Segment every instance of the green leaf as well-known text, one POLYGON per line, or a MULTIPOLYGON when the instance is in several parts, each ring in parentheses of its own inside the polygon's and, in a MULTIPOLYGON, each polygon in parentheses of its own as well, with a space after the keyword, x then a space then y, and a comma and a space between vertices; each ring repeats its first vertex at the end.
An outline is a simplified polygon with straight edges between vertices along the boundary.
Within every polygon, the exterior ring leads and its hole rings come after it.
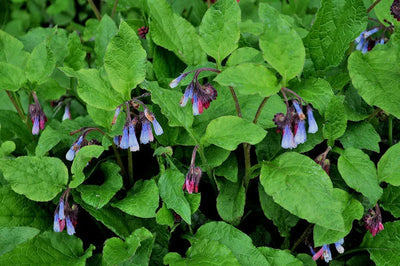
POLYGON ((258 50, 254 48, 250 47, 243 47, 234 51, 229 57, 226 63, 227 66, 233 66, 238 65, 244 63, 253 63, 260 64, 264 63, 264 60, 261 52, 258 50))
POLYGON ((144 80, 146 72, 146 53, 133 29, 125 22, 121 20, 121 22, 118 34, 112 38, 108 45, 104 58, 104 66, 108 75, 108 77, 114 89, 122 94, 125 100, 131 99, 130 91, 144 80))
POLYGON ((9 155, 14 151, 15 151, 16 147, 15 143, 12 141, 6 141, 2 143, 0 147, 0 158, 4 158, 9 155))
POLYGON ((92 244, 84 253, 82 242, 79 238, 65 234, 62 234, 54 232, 44 232, 30 240, 17 246, 16 248, 0 257, 0 265, 8 265, 12 264, 17 265, 48 265, 53 264, 66 265, 85 265, 86 259, 90 257, 95 248, 92 244))
POLYGON ((0 228, 0 256, 12 250, 17 246, 31 239, 37 235, 40 231, 39 229, 28 227, 3 227, 5 228, 0 228))
POLYGON ((10 183, 11 187, 16 193, 25 195, 28 198, 34 201, 50 201, 65 188, 68 180, 68 171, 66 167, 60 159, 52 157, 43 157, 21 156, 14 160, 6 160, 0 161, 0 168, 3 173, 5 179, 10 183))
POLYGON ((344 221, 345 228, 344 232, 337 231, 328 229, 318 225, 315 226, 313 232, 314 242, 314 246, 321 246, 328 243, 334 243, 348 235, 352 228, 353 220, 358 220, 362 218, 364 211, 363 207, 360 202, 355 199, 348 193, 340 189, 335 188, 333 195, 337 202, 340 202, 341 205, 340 209, 342 213, 344 221))
POLYGON ((223 86, 232 86, 235 90, 237 92, 241 94, 257 94, 263 97, 267 97, 272 95, 278 92, 280 88, 277 85, 277 80, 275 76, 269 69, 262 65, 257 65, 253 63, 244 63, 239 65, 226 68, 226 69, 217 76, 214 80, 223 86))
POLYGON ((400 164, 398 164, 398 159, 400 155, 400 143, 397 143, 388 149, 378 162, 378 178, 379 182, 383 181, 392 185, 396 186, 400 186, 400 164))
POLYGON ((111 39, 118 31, 118 29, 114 22, 112 18, 111 18, 106 14, 104 14, 100 22, 97 27, 94 35, 95 41, 95 48, 94 48, 96 56, 96 65, 98 66, 102 66, 103 64, 103 59, 106 52, 106 49, 111 39))
POLYGON ((24 196, 15 193, 9 188, 5 186, 0 186, 0 227, 24 226, 28 226, 37 228, 43 230, 45 230, 49 228, 51 222, 49 219, 48 213, 43 209, 38 207, 36 203, 29 200, 24 196))
POLYGON ((230 249, 217 241, 206 239, 196 240, 188 250, 186 253, 186 258, 182 258, 178 253, 168 253, 164 258, 164 264, 174 266, 187 265, 212 265, 216 263, 219 265, 228 265, 237 266, 241 265, 230 249))
POLYGON ((189 203, 191 210, 191 214, 193 214, 199 209, 201 200, 201 194, 199 193, 195 193, 191 194, 187 193, 184 193, 186 199, 189 203))
POLYGON ((264 59, 281 74, 284 83, 301 74, 305 59, 305 51, 302 40, 290 23, 275 8, 263 3, 259 7, 259 15, 264 24, 264 32, 260 37, 259 45, 263 53, 264 59))
POLYGON ((400 95, 397 93, 400 89, 400 84, 394 81, 400 78, 400 66, 398 63, 398 56, 399 50, 396 46, 391 49, 373 51, 364 55, 360 52, 355 52, 349 57, 348 66, 350 76, 353 84, 361 96, 368 104, 377 106, 399 118, 400 118, 400 107, 398 103, 400 100, 400 95))
POLYGON ((35 150, 36 156, 43 156, 50 150, 60 142, 63 138, 62 134, 57 130, 53 129, 50 125, 47 125, 41 134, 39 140, 35 150))
POLYGON ((116 111, 111 111, 100 109, 90 105, 87 105, 86 107, 88 114, 93 120, 96 124, 105 128, 109 130, 111 129, 112 123, 111 125, 115 112, 116 111))
POLYGON ((383 0, 379 2, 379 5, 376 5, 373 10, 376 16, 381 22, 381 23, 385 23, 385 20, 390 22, 391 23, 396 27, 400 26, 399 22, 397 20, 391 13, 391 6, 393 3, 393 1, 389 0, 383 0))
POLYGON ((228 180, 232 182, 236 183, 238 178, 238 164, 237 159, 234 153, 232 153, 232 155, 224 162, 219 167, 215 169, 215 173, 216 175, 225 177, 228 180))
POLYGON ((383 224, 385 229, 378 234, 374 238, 368 231, 366 234, 360 247, 367 249, 370 254, 371 259, 378 265, 398 265, 400 262, 400 257, 398 256, 398 252, 400 248, 400 240, 398 236, 400 235, 400 221, 395 221, 383 224))
POLYGON ((89 145, 81 148, 75 155, 71 168, 71 172, 73 175, 73 177, 69 185, 70 188, 75 188, 77 187, 84 182, 85 178, 85 176, 83 172, 84 169, 93 157, 97 158, 103 153, 104 149, 104 147, 97 145, 89 145))
POLYGON ((174 224, 174 217, 172 212, 167 208, 165 204, 163 204, 163 206, 157 211, 156 218, 156 222, 161 225, 167 225, 172 228, 174 224))
POLYGON ((292 266, 297 265, 302 266, 303 264, 300 260, 291 255, 289 251, 287 250, 274 249, 269 247, 259 247, 258 250, 264 255, 268 262, 272 265, 290 265, 292 266))
POLYGON ((200 44, 206 53, 212 57, 220 64, 225 57, 226 57, 238 47, 238 43, 240 36, 239 24, 241 20, 240 10, 239 6, 235 0, 220 0, 209 8, 203 17, 199 30, 200 32, 200 44))
POLYGON ((31 83, 36 83, 39 85, 45 82, 50 76, 53 72, 56 64, 56 59, 53 54, 50 48, 43 42, 35 47, 35 48, 30 55, 27 64, 26 69, 27 77, 31 83))
POLYGON ((270 265, 260 251, 253 245, 251 238, 239 230, 232 226, 224 222, 210 222, 200 227, 195 235, 196 241, 201 240, 206 240, 217 241, 231 250, 240 264, 241 265, 270 265))
POLYGON ((28 58, 29 54, 29 53, 25 52, 24 49, 24 45, 19 40, 5 32, 0 30, 0 61, 2 62, 9 63, 22 69, 24 69, 24 67, 28 58))
POLYGON ((397 218, 400 218, 400 187, 396 186, 393 186, 389 184, 386 188, 384 188, 382 197, 380 200, 380 206, 387 211, 391 212, 392 215, 397 218))
POLYGON ((217 181, 219 193, 217 199, 217 205, 216 205, 218 213, 224 221, 228 222, 234 225, 238 225, 244 213, 244 208, 246 199, 245 194, 245 190, 243 186, 241 181, 234 183, 223 178, 219 178, 217 181))
POLYGON ((77 190, 81 193, 82 200, 94 207, 98 209, 101 208, 110 201, 113 196, 122 188, 123 183, 121 175, 119 173, 120 169, 119 166, 114 163, 110 162, 105 163, 101 164, 100 168, 106 178, 103 184, 99 186, 97 185, 83 185, 79 186, 77 190))
POLYGON ((183 188, 182 190, 183 184, 185 179, 183 174, 177 170, 172 169, 168 169, 161 175, 158 184, 160 195, 163 201, 169 209, 173 209, 175 212, 181 216, 183 220, 189 224, 191 224, 191 209, 189 204, 184 195, 183 188))
POLYGON ((175 53, 182 61, 188 65, 196 65, 206 60, 205 54, 202 49, 199 42, 199 38, 194 27, 189 22, 172 11, 171 7, 166 0, 148 0, 147 3, 151 14, 150 29, 151 37, 154 43, 167 49, 175 53))
POLYGON ((11 64, 3 62, 0 62, 0 87, 2 90, 15 91, 16 91, 22 87, 22 86, 26 81, 26 79, 25 72, 20 68, 11 64))
POLYGON ((75 70, 78 70, 84 67, 85 61, 86 53, 83 48, 81 42, 80 37, 78 36, 76 32, 72 32, 69 37, 68 48, 68 54, 64 60, 64 66, 69 67, 75 70))
POLYGON ((290 235, 290 229, 297 224, 299 218, 286 210, 276 203, 274 202, 273 198, 265 193, 264 189, 260 183, 258 189, 261 206, 265 216, 273 222, 275 226, 277 226, 280 233, 284 238, 290 235))
POLYGON ((168 118, 169 125, 173 127, 180 126, 187 128, 190 128, 193 122, 192 108, 188 105, 185 107, 181 107, 179 104, 182 94, 176 91, 164 89, 158 86, 157 82, 142 82, 141 87, 151 92, 151 97, 153 102, 159 105, 163 114, 168 118))
POLYGON ((381 139, 379 135, 371 124, 367 122, 362 122, 358 123, 350 123, 347 128, 346 132, 344 134, 340 139, 340 141, 344 148, 354 148, 371 150, 379 153, 380 148, 379 147, 379 143, 381 139))
POLYGON ((114 207, 116 207, 125 212, 131 215, 136 216, 142 218, 150 218, 156 216, 156 211, 159 205, 159 197, 158 188, 154 180, 150 179, 151 180, 138 180, 125 198, 118 202, 111 205, 114 207))
POLYGON ((100 109, 107 110, 115 110, 117 106, 121 104, 124 100, 121 94, 112 89, 109 83, 106 79, 101 76, 99 70, 95 69, 82 69, 78 71, 72 71, 72 69, 64 68, 60 69, 67 75, 71 77, 78 77, 78 88, 77 90, 80 97, 88 104, 100 109))
POLYGON ((340 209, 340 203, 335 200, 333 196, 333 187, 330 178, 321 167, 308 157, 297 153, 290 152, 283 154, 271 162, 262 166, 260 180, 266 193, 273 197, 274 201, 295 215, 308 221, 322 226, 331 229, 340 231, 344 230, 343 218, 340 209))
POLYGON ((305 44, 316 70, 324 70, 331 66, 337 66, 342 60, 346 52, 349 48, 349 43, 353 41, 367 27, 367 17, 366 8, 363 3, 363 0, 350 0, 346 1, 340 0, 323 0, 322 5, 317 14, 316 19, 310 31, 305 40, 305 44))
POLYGON ((136 253, 141 245, 141 242, 150 239, 154 238, 153 234, 145 228, 141 228, 136 230, 124 241, 119 238, 114 237, 106 240, 104 245, 103 254, 103 263, 106 265, 119 265, 125 263, 129 263, 134 264, 135 258, 136 253))
POLYGON ((235 150, 237 146, 241 143, 249 143, 253 145, 258 143, 265 137, 267 132, 260 127, 241 118, 234 116, 224 116, 215 119, 210 122, 207 128, 205 135, 202 137, 201 142, 204 143, 213 144, 227 150, 235 150))
POLYGON ((374 109, 365 102, 354 87, 353 86, 349 86, 345 93, 345 99, 344 104, 348 120, 353 121, 360 121, 365 119, 370 115, 371 115, 374 110, 374 109))
MULTIPOLYGON (((204 152, 208 163, 208 167, 213 168, 220 166, 229 156, 230 153, 231 152, 213 145, 210 145, 204 149, 204 152)), ((198 160, 198 164, 203 168, 207 168, 207 165, 203 165, 203 161, 198 160)))
POLYGON ((343 135, 346 129, 347 125, 347 118, 345 110, 342 101, 337 97, 332 97, 326 109, 325 116, 325 120, 326 122, 323 127, 323 135, 325 139, 328 139, 328 145, 332 146, 335 140, 343 135))
POLYGON ((330 101, 334 95, 331 85, 326 80, 318 78, 309 78, 298 84, 295 88, 295 92, 297 93, 315 108, 322 114, 324 114, 327 107, 330 101))
POLYGON ((360 150, 352 148, 348 148, 341 154, 338 160, 338 169, 341 175, 345 181, 347 185, 361 193, 368 198, 371 203, 376 203, 381 196, 383 191, 379 185, 376 171, 375 164, 370 160, 368 155, 364 153, 360 150))

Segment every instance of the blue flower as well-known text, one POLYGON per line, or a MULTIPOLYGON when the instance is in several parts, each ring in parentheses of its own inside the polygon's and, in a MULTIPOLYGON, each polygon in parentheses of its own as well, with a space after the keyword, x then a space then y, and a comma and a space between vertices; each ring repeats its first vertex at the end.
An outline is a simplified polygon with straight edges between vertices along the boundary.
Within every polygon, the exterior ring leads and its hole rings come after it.
POLYGON ((300 120, 298 123, 296 133, 294 139, 296 144, 301 144, 305 142, 307 138, 305 127, 305 122, 304 120, 300 120))
POLYGON ((343 238, 339 240, 340 241, 335 242, 335 247, 339 254, 340 252, 340 254, 344 253, 344 249, 342 245, 344 243, 344 239, 343 238))
POLYGON ((39 133, 39 116, 36 116, 34 119, 33 123, 32 132, 33 135, 38 135, 39 133))
POLYGON ((75 234, 75 229, 73 225, 69 216, 67 216, 66 219, 67 232, 70 236, 71 235, 75 234))
POLYGON ((80 136, 76 142, 74 142, 74 143, 68 151, 66 155, 66 159, 70 161, 73 161, 74 158, 77 151, 78 152, 80 150, 83 139, 83 136, 80 136))
POLYGON ((114 125, 115 124, 121 109, 121 107, 117 107, 115 111, 115 113, 112 121, 112 125, 114 125))
POLYGON ((58 213, 59 219, 65 219, 64 210, 64 201, 62 200, 60 200, 59 205, 59 209, 58 213))
POLYGON ((182 74, 170 82, 169 86, 172 88, 173 88, 177 87, 179 83, 182 79, 186 77, 187 73, 184 73, 182 74))
POLYGON ((193 96, 193 85, 191 82, 188 87, 186 89, 184 94, 182 98, 181 97, 180 106, 182 107, 186 106, 188 99, 191 99, 193 96))
POLYGON ((313 115, 313 112, 311 107, 309 106, 307 106, 308 126, 309 124, 308 133, 316 133, 318 130, 318 126, 313 115))
POLYGON ((294 140, 294 136, 292 131, 289 125, 290 124, 286 124, 284 129, 283 131, 283 135, 281 144, 282 148, 287 149, 291 148, 290 149, 298 147, 294 140))
POLYGON ((138 151, 139 149, 139 145, 137 140, 133 123, 130 123, 129 128, 129 143, 130 151, 138 151))
POLYGON ((65 106, 65 110, 62 118, 63 121, 68 119, 72 119, 71 118, 70 108, 68 104, 65 106))
POLYGON ((58 212, 56 212, 54 216, 53 230, 56 232, 61 232, 60 227, 60 221, 58 212))
POLYGON ((332 257, 331 252, 329 247, 330 246, 326 244, 324 245, 323 246, 323 253, 322 255, 326 263, 327 261, 327 263, 332 260, 332 257))
POLYGON ((368 50, 369 41, 368 38, 379 30, 379 28, 374 28, 368 31, 363 31, 355 40, 356 45, 357 43, 356 50, 362 51, 362 53, 366 53, 368 50))
POLYGON ((145 144, 146 144, 153 141, 154 139, 150 123, 148 120, 144 120, 142 123, 142 129, 140 139, 140 143, 145 144))
POLYGON ((129 146, 129 131, 127 126, 125 125, 123 129, 123 132, 120 144, 120 148, 123 149, 127 149, 129 146))

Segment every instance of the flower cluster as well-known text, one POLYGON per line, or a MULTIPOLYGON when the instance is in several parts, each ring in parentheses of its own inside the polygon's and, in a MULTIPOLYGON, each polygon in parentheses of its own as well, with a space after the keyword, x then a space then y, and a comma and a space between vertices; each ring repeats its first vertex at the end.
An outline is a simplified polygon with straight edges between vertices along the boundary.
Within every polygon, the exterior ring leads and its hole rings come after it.
POLYGON ((45 123, 47 121, 47 117, 42 109, 35 92, 31 92, 34 99, 34 103, 29 106, 29 112, 31 120, 33 125, 32 130, 32 134, 34 135, 38 135, 39 133, 39 129, 42 130, 44 129, 45 123))
POLYGON ((286 107, 287 105, 287 111, 286 115, 282 113, 278 113, 275 115, 273 120, 277 126, 277 132, 281 132, 283 136, 281 144, 282 148, 287 149, 296 148, 298 144, 304 143, 307 139, 305 124, 306 115, 302 111, 303 107, 302 102, 304 102, 307 106, 308 128, 308 133, 316 133, 318 130, 318 126, 314 118, 312 108, 299 96, 292 91, 286 88, 282 88, 282 93, 285 99, 286 107), (298 100, 292 100, 292 106, 290 106, 286 96, 286 92, 293 94, 298 100))
POLYGON ((198 187, 201 179, 202 173, 201 168, 199 167, 195 167, 195 159, 198 146, 197 144, 194 149, 192 153, 191 165, 190 166, 188 172, 186 176, 184 186, 183 184, 183 189, 187 191, 190 194, 194 193, 192 192, 198 193, 198 187))
POLYGON ((64 113, 61 121, 68 120, 66 119, 71 120, 72 118, 71 114, 70 109, 71 100, 69 100, 67 99, 72 97, 70 96, 66 96, 64 95, 60 97, 60 99, 51 101, 51 106, 55 108, 54 112, 56 113, 60 110, 63 105, 64 107, 64 113))
POLYGON ((365 227, 371 232, 372 236, 377 236, 375 235, 384 229, 384 227, 382 223, 382 219, 380 209, 377 203, 373 211, 373 209, 369 209, 368 214, 364 217, 365 227))
POLYGON ((221 72, 219 70, 210 68, 204 68, 193 71, 190 71, 182 74, 172 81, 169 85, 171 88, 175 88, 179 83, 184 78, 190 73, 195 72, 193 79, 190 83, 186 88, 185 92, 180 101, 180 106, 185 107, 189 99, 191 99, 193 112, 194 115, 200 115, 204 110, 209 108, 211 101, 215 100, 217 96, 217 92, 215 88, 209 83, 202 85, 198 82, 198 78, 199 74, 203 71, 212 71, 217 73, 221 72))
POLYGON ((391 11, 392 16, 398 21, 400 21, 400 0, 394 0, 392 4, 390 9, 391 11))
POLYGON ((88 133, 95 130, 99 131, 104 134, 100 129, 92 127, 85 127, 73 132, 71 132, 71 136, 72 135, 76 133, 81 132, 80 136, 78 138, 72 145, 66 154, 66 159, 72 162, 75 157, 77 152, 83 147, 89 145, 101 145, 98 141, 94 139, 90 140, 91 141, 86 140, 86 137, 88 133))
MULTIPOLYGON (((324 244, 318 252, 315 252, 313 248, 310 245, 310 250, 313 256, 314 257, 312 257, 314 261, 320 259, 318 258, 324 259, 327 263, 332 260, 332 256, 329 244, 324 244)), ((343 242, 344 244, 344 239, 340 239, 340 240, 334 243, 336 248, 337 252, 341 254, 344 253, 343 242)))
POLYGON ((371 41, 370 36, 377 32, 380 29, 378 28, 374 28, 372 29, 367 31, 363 31, 355 40, 356 45, 357 43, 356 50, 363 52, 361 53, 365 53, 371 50, 375 44, 379 43, 380 44, 384 44, 385 41, 384 38, 382 38, 373 42, 371 41))
POLYGON ((138 33, 140 38, 142 39, 146 39, 146 36, 149 30, 149 28, 144 26, 139 28, 138 29, 138 33))
POLYGON ((161 126, 157 120, 152 112, 147 108, 145 104, 136 98, 131 100, 117 107, 115 111, 114 117, 112 123, 114 125, 121 111, 123 105, 125 105, 126 109, 126 121, 122 131, 123 131, 122 135, 116 136, 114 138, 114 143, 122 149, 126 149, 130 148, 130 151, 139 151, 139 144, 136 136, 136 132, 135 128, 141 128, 140 139, 140 144, 146 144, 150 142, 154 141, 153 131, 151 125, 153 126, 154 131, 157 136, 163 134, 163 130, 161 126), (131 107, 139 113, 131 112, 131 107), (138 111, 139 107, 143 107, 143 111, 138 111), (134 115, 133 119, 131 115, 134 115))
POLYGON ((59 203, 56 208, 54 215, 53 231, 58 232, 62 232, 64 229, 66 224, 68 234, 71 235, 75 234, 75 228, 77 224, 77 219, 78 209, 76 205, 74 203, 71 208, 68 203, 69 188, 63 194, 60 199, 59 203))

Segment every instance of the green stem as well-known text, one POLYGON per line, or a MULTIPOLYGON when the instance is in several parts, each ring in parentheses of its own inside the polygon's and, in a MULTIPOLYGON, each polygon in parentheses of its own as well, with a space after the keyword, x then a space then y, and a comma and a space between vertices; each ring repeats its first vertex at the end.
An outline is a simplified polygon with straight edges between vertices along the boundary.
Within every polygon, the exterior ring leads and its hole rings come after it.
POLYGON ((118 0, 115 0, 114 3, 112 11, 111 18, 114 18, 116 10, 118 4, 118 0))
POLYGON ((253 122, 255 124, 257 124, 259 117, 261 114, 262 110, 270 97, 265 97, 261 103, 260 102, 260 106, 259 106, 254 119, 253 122))
POLYGON ((22 110, 17 102, 18 102, 13 96, 13 95, 10 91, 6 90, 6 92, 13 105, 21 118, 25 123, 26 119, 26 116, 24 114, 23 110, 22 110))
POLYGON ((382 0, 377 0, 367 9, 367 13, 368 13, 382 0))
POLYGON ((392 146, 393 144, 393 117, 391 114, 388 119, 388 137, 389 145, 392 146))
POLYGON ((112 141, 112 146, 117 162, 120 167, 121 171, 121 174, 124 176, 126 176, 126 172, 120 156, 118 151, 114 143, 112 141))
POLYGON ((129 174, 128 179, 129 187, 133 186, 133 166, 132 153, 128 148, 128 170, 129 174))
POLYGON ((100 20, 101 20, 102 17, 99 11, 93 1, 94 0, 88 0, 89 3, 92 9, 95 14, 97 19, 100 20))
POLYGON ((296 241, 291 249, 291 252, 293 252, 301 242, 303 242, 305 238, 306 238, 313 226, 313 224, 309 224, 308 226, 298 240, 296 241))
POLYGON ((235 106, 238 117, 242 118, 242 115, 240 105, 236 94, 232 86, 229 86, 230 91, 235 104, 235 106))

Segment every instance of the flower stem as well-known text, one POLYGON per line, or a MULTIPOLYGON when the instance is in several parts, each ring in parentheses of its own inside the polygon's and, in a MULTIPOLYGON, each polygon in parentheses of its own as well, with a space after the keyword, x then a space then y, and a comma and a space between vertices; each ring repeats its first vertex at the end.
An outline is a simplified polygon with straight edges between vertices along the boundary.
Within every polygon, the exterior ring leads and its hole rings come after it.
POLYGON ((10 91, 6 90, 6 92, 13 105, 21 118, 25 123, 26 119, 26 118, 23 112, 23 110, 22 110, 17 102, 17 101, 13 96, 13 95, 10 91))
POLYGON ((118 3, 118 0, 115 0, 114 3, 112 11, 111 18, 115 18, 114 17, 118 3))
POLYGON ((114 143, 112 143, 112 147, 118 164, 119 165, 121 170, 121 174, 124 176, 126 176, 126 172, 120 156, 118 151, 114 143))
POLYGON ((235 104, 235 106, 238 117, 242 118, 242 115, 240 105, 236 94, 232 86, 229 86, 230 91, 235 104))
POLYGON ((257 124, 259 117, 261 114, 263 108, 267 102, 270 97, 265 97, 258 108, 257 112, 256 113, 255 117, 253 121, 254 124, 257 124))
POLYGON ((393 117, 391 114, 388 119, 388 136, 389 146, 392 146, 393 144, 393 117))
POLYGON ((129 171, 128 181, 129 187, 133 186, 133 166, 132 153, 128 148, 128 173, 129 171))
POLYGON ((93 1, 94 0, 88 0, 89 3, 92 9, 95 14, 97 19, 100 20, 102 19, 102 17, 99 11, 93 1))
POLYGON ((377 0, 367 9, 367 13, 368 13, 382 0, 377 0))
POLYGON ((293 252, 301 242, 305 241, 304 240, 310 232, 313 226, 313 224, 309 224, 308 226, 298 240, 296 241, 291 249, 291 252, 293 252))

